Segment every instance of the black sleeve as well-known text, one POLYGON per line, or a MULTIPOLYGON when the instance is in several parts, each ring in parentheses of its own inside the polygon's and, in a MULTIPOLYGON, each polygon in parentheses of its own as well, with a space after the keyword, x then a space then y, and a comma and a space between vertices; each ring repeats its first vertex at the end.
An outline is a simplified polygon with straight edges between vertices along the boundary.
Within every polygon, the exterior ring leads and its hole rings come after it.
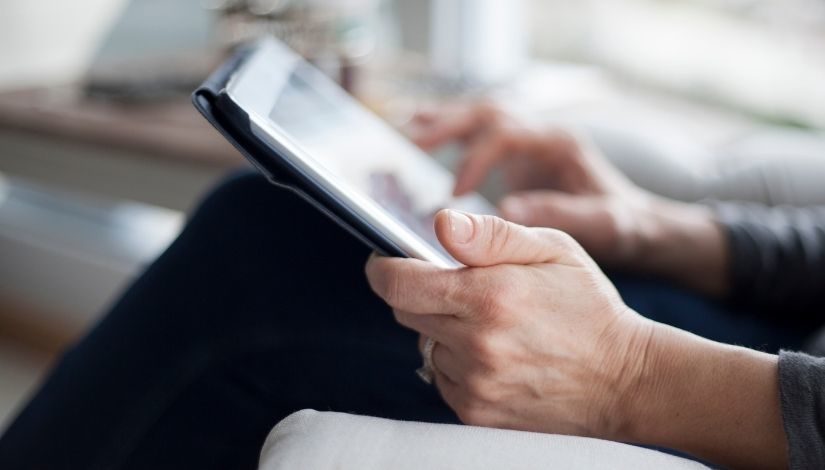
POLYGON ((789 469, 825 469, 825 358, 817 358, 803 354, 782 351, 779 357, 780 398, 783 423, 788 442, 789 462, 789 469))
POLYGON ((724 203, 715 205, 719 222, 726 230, 730 251, 730 300, 737 305, 741 305, 765 316, 779 318, 786 322, 814 321, 822 318, 821 313, 825 306, 825 207, 769 207, 753 204, 724 203))

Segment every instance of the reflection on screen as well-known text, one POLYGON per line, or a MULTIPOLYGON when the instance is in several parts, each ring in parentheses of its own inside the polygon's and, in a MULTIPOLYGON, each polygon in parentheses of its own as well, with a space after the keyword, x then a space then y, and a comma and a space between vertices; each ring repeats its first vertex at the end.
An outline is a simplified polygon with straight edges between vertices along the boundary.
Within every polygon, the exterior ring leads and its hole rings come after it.
POLYGON ((433 217, 438 210, 446 206, 477 212, 490 212, 489 205, 477 195, 453 200, 451 196, 453 177, 435 162, 423 156, 419 150, 398 136, 394 130, 349 100, 342 100, 337 89, 309 65, 298 61, 286 80, 269 114, 269 118, 287 134, 298 146, 332 172, 341 177, 351 186, 372 198, 397 219, 433 246, 442 249, 433 231, 433 217))

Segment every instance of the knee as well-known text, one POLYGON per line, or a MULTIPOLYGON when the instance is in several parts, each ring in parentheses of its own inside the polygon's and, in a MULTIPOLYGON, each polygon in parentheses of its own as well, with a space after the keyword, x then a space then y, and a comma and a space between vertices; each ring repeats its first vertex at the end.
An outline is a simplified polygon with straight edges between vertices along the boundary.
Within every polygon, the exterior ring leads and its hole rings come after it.
POLYGON ((194 214, 207 212, 232 210, 234 212, 250 207, 253 203, 267 197, 272 198, 275 188, 270 185, 263 176, 249 170, 242 170, 229 175, 219 182, 200 202, 194 214))
POLYGON ((332 223, 294 192, 274 186, 265 177, 250 171, 232 174, 219 184, 205 197, 189 219, 177 244, 204 250, 210 253, 230 253, 239 258, 247 256, 252 260, 265 254, 281 257, 289 253, 285 248, 308 246, 313 236, 319 244, 323 237, 330 239, 332 223))
POLYGON ((257 228, 265 230, 276 220, 284 220, 284 216, 295 212, 301 209, 302 201, 291 192, 272 185, 260 174, 250 171, 241 171, 228 176, 204 197, 189 219, 188 226, 205 226, 221 231, 241 229, 247 230, 257 228))

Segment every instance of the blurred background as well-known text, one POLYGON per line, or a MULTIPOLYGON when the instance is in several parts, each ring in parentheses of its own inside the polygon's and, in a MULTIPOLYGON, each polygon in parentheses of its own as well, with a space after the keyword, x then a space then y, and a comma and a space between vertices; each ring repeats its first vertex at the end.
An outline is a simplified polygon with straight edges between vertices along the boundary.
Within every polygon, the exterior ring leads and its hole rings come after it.
MULTIPOLYGON (((77 0, 70 2, 0 0, 0 429, 60 352, 84 333, 135 275, 173 240, 199 197, 225 174, 246 164, 196 113, 187 96, 236 45, 263 34, 279 37, 306 56, 382 117, 400 126, 420 107, 444 100, 489 97, 528 119, 574 122, 620 130, 626 135, 687 151, 675 153, 678 165, 744 142, 755 148, 820 145, 825 118, 825 0, 77 0), (786 136, 771 144, 753 137, 767 134, 786 136)), ((641 165, 636 153, 625 151, 619 166, 641 165)), ((653 175, 649 185, 667 186, 653 175)), ((700 200, 700 191, 683 197, 700 200)))

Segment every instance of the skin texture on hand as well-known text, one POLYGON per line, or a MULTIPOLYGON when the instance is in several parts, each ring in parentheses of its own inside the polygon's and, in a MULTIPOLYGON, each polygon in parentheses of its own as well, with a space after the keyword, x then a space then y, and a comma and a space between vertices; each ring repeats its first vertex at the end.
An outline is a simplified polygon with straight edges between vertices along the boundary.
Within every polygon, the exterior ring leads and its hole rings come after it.
POLYGON ((467 268, 448 271, 418 260, 372 257, 367 266, 367 274, 374 291, 392 306, 399 323, 438 341, 434 354, 437 386, 443 397, 465 423, 502 428, 604 437, 626 427, 619 412, 628 390, 637 388, 633 380, 641 375, 638 358, 644 349, 653 324, 626 307, 609 281, 576 242, 566 234, 552 229, 530 229, 492 217, 443 211, 436 217, 436 231, 444 247, 467 268))

